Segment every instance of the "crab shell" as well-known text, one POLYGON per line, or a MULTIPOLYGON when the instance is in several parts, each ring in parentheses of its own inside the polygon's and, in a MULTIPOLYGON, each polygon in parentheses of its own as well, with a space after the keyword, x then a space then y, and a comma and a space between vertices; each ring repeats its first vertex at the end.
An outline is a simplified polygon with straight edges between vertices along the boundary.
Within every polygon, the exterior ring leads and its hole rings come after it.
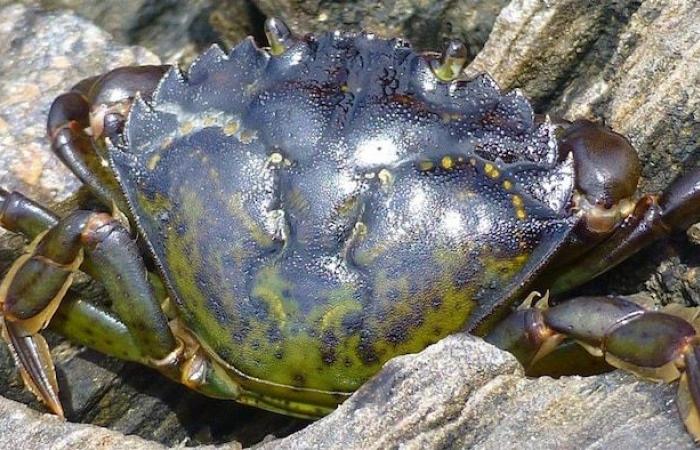
POLYGON ((213 46, 184 75, 174 68, 164 76, 151 99, 134 101, 121 142, 109 142, 108 157, 139 230, 152 252, 182 322, 240 387, 242 402, 304 416, 317 416, 326 413, 397 355, 416 352, 450 334, 482 325, 494 311, 508 309, 519 297, 521 287, 540 271, 580 219, 570 209, 575 184, 572 155, 560 154, 551 122, 536 120, 529 102, 516 90, 504 95, 489 76, 445 82, 435 75, 435 56, 415 53, 403 40, 381 40, 369 34, 334 33, 301 38, 279 55, 271 55, 246 39, 228 54, 213 46))

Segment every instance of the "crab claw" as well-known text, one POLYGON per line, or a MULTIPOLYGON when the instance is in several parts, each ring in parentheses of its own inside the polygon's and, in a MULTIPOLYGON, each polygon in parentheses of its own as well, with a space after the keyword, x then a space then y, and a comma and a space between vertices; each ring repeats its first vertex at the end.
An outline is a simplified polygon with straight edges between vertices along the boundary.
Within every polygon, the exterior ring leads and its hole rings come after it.
POLYGON ((281 55, 286 50, 290 48, 294 42, 294 38, 293 34, 289 28, 281 19, 272 17, 266 20, 264 28, 270 45, 270 53, 276 56, 281 55))
POLYGON ((578 120, 566 127, 558 143, 563 156, 572 153, 574 160, 574 167, 576 174, 576 193, 573 200, 577 208, 585 213, 587 228, 591 231, 601 233, 609 232, 625 217, 631 213, 635 204, 633 200, 641 172, 641 165, 635 149, 626 138, 602 125, 585 120, 578 120))
POLYGON ((468 49, 462 41, 454 39, 448 42, 441 54, 439 62, 436 61, 433 70, 436 76, 443 81, 451 81, 455 79, 461 74, 469 56, 468 49))

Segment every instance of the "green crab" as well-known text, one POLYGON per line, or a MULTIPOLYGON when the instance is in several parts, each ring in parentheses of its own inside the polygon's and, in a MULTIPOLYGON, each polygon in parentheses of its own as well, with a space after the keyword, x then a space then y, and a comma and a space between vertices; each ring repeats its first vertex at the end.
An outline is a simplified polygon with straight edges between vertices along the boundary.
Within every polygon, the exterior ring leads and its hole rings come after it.
POLYGON ((53 150, 89 189, 97 206, 60 217, 17 193, 0 190, 0 225, 32 240, 25 254, 13 264, 0 285, 2 331, 26 384, 54 413, 62 415, 53 363, 40 331, 48 326, 73 341, 113 356, 147 365, 201 393, 295 416, 317 418, 330 412, 394 356, 416 352, 450 334, 467 330, 514 353, 527 368, 575 342, 614 365, 653 379, 680 380, 680 408, 690 432, 699 436, 700 355, 693 314, 650 312, 621 297, 579 297, 546 308, 527 300, 536 289, 549 291, 553 298, 609 269, 651 241, 700 220, 700 169, 688 171, 659 196, 636 194, 641 165, 629 141, 603 126, 587 121, 554 121, 536 114, 521 92, 503 93, 488 75, 465 80, 466 48, 454 40, 440 53, 417 53, 403 40, 340 32, 295 37, 281 21, 272 18, 265 24, 270 48, 260 49, 250 37, 227 54, 213 46, 184 73, 170 66, 125 67, 83 81, 55 100, 49 113, 48 130, 53 150), (112 307, 89 303, 66 293, 78 270, 102 283, 112 307))

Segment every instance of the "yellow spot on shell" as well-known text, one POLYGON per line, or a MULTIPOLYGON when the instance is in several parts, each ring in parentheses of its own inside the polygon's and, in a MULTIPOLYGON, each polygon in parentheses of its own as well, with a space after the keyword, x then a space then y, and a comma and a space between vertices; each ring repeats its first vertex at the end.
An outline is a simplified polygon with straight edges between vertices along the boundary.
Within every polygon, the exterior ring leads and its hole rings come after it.
POLYGON ((194 125, 191 121, 186 121, 181 124, 180 129, 180 133, 184 135, 189 133, 194 129, 194 125))
POLYGON ((454 162, 452 158, 449 156, 444 156, 441 161, 441 166, 445 169, 449 170, 450 169, 454 166, 454 162))
POLYGON ((522 209, 517 209, 516 212, 516 217, 521 220, 523 220, 527 217, 526 212, 522 209))
POLYGON ((252 143, 256 138, 257 140, 257 132, 253 130, 242 130, 239 136, 239 141, 244 144, 248 144, 252 143))
POLYGON ((425 161, 421 161, 418 163, 418 167, 420 171, 428 171, 434 168, 434 165, 432 161, 426 160, 425 161))
POLYGON ((494 179, 498 178, 500 175, 499 171, 493 164, 487 163, 484 166, 484 170, 486 174, 490 177, 494 179))
POLYGON ((521 197, 517 195, 513 195, 512 198, 512 204, 517 208, 522 208, 523 204, 524 205, 523 201, 521 197))
POLYGON ((269 158, 269 162, 276 165, 282 163, 284 158, 283 157, 280 153, 275 152, 271 154, 269 158))
POLYGON ((149 160, 147 166, 148 170, 154 170, 161 158, 162 157, 158 154, 154 154, 149 160))
POLYGON ((503 181, 503 188, 506 190, 511 190, 513 186, 512 182, 508 180, 504 180, 506 181, 503 181))
POLYGON ((231 120, 226 123, 223 129, 224 133, 228 136, 234 135, 237 132, 239 128, 239 124, 236 120, 231 120))
POLYGON ((390 185, 393 181, 393 175, 386 169, 382 169, 378 172, 377 176, 380 181, 383 185, 390 185))

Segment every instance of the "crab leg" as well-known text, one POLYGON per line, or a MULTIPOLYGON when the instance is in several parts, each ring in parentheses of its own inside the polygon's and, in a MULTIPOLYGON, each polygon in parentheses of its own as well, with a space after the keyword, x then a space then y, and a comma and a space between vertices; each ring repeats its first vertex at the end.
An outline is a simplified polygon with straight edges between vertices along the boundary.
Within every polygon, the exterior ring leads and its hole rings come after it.
MULTIPOLYGON (((136 246, 120 223, 106 214, 83 211, 76 211, 34 239, 27 253, 15 262, 0 285, 0 304, 5 325, 3 335, 8 342, 28 386, 58 414, 62 414, 57 395, 53 365, 45 342, 38 333, 47 326, 67 291, 86 253, 99 271, 95 271, 95 278, 102 283, 114 302, 113 308, 126 325, 141 352, 149 359, 157 362, 168 358, 178 346, 155 296, 136 246)), ((22 217, 20 207, 13 217, 22 217)), ((24 223, 30 222, 25 216, 24 223)), ((30 215, 32 211, 23 210, 30 215)))
MULTIPOLYGON (((79 298, 68 289, 47 326, 77 344, 86 346, 104 354, 150 366, 176 381, 185 383, 191 388, 211 397, 234 399, 240 395, 240 388, 230 378, 226 370, 217 363, 208 359, 191 334, 181 326, 169 324, 179 343, 183 343, 162 358, 153 352, 153 347, 139 341, 133 330, 140 326, 131 318, 134 314, 130 308, 121 308, 127 310, 126 320, 98 305, 79 298), (193 381, 193 375, 200 377, 193 381)), ((13 329, 13 333, 7 335, 6 340, 15 340, 13 348, 20 348, 16 358, 23 358, 18 364, 26 382, 53 411, 60 414, 62 409, 57 394, 53 366, 43 338, 38 334, 20 338, 20 333, 13 329)), ((23 234, 32 239, 56 226, 60 220, 52 212, 15 192, 9 193, 0 189, 0 225, 11 231, 23 234)), ((97 280, 106 280, 92 259, 95 252, 87 250, 81 269, 97 280)), ((148 277, 155 295, 156 303, 160 303, 166 294, 157 276, 149 273, 148 277)), ((109 291, 114 305, 124 305, 124 300, 118 297, 117 289, 109 291)), ((147 334, 153 331, 151 324, 146 324, 147 334)), ((11 328, 16 325, 6 322, 11 328)), ((112 249, 104 249, 109 253, 112 249)))
POLYGON ((30 200, 21 194, 14 192, 8 192, 0 188, 0 225, 7 230, 21 234, 30 239, 34 239, 40 233, 55 225, 58 221, 58 217, 49 210, 30 200))
POLYGON ((101 76, 84 80, 54 100, 48 116, 47 129, 53 151, 105 206, 112 206, 112 201, 116 201, 118 209, 125 211, 126 207, 114 177, 106 167, 102 156, 95 152, 95 144, 103 138, 117 139, 122 130, 124 122, 132 101, 137 92, 149 97, 158 82, 169 66, 135 66, 116 69, 101 76))
POLYGON ((697 311, 687 308, 675 314, 647 310, 623 297, 578 297, 549 308, 542 309, 534 307, 519 310, 491 331, 486 337, 487 341, 514 354, 527 369, 555 350, 565 338, 572 339, 595 356, 601 356, 612 366, 626 370, 648 379, 667 382, 679 380, 678 405, 687 428, 696 440, 700 440, 700 362, 700 340, 695 327, 700 324, 697 311))
POLYGON ((550 282, 549 288, 551 293, 556 295, 579 285, 595 277, 618 264, 642 248, 654 241, 675 231, 683 231, 700 220, 700 168, 696 168, 676 179, 658 199, 647 195, 638 201, 632 214, 619 225, 609 237, 588 252, 578 257, 575 263, 566 272, 557 274, 555 278, 544 279, 550 282))

